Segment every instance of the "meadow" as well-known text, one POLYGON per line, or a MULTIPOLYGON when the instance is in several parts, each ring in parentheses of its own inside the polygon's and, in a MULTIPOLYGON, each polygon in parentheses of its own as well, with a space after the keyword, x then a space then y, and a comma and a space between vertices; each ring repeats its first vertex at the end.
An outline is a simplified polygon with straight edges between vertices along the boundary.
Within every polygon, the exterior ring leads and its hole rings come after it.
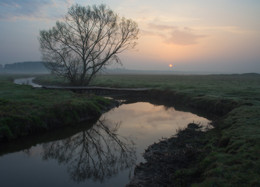
POLYGON ((110 101, 101 97, 95 96, 94 95, 88 96, 82 94, 78 94, 68 91, 61 91, 37 89, 27 85, 15 85, 13 82, 14 78, 23 77, 28 77, 28 75, 1 75, 0 80, 0 142, 4 141, 8 141, 32 134, 34 134, 46 131, 66 125, 71 125, 75 124, 75 121, 80 121, 84 118, 98 118, 106 107, 110 105, 110 101))
MULTIPOLYGON (((216 113, 218 117, 214 122, 215 128, 207 132, 205 137, 201 142, 205 145, 201 154, 196 163, 175 173, 171 176, 179 185, 183 185, 202 186, 260 186, 260 163, 259 159, 260 151, 260 74, 235 74, 233 75, 98 75, 91 85, 101 86, 118 87, 133 87, 152 88, 156 93, 152 96, 168 101, 179 100, 179 103, 210 112, 216 113)), ((62 80, 49 76, 41 76, 36 80, 44 84, 68 84, 62 80)))
MULTIPOLYGON (((90 85, 101 86, 115 87, 134 88, 150 88, 162 90, 172 90, 194 96, 200 96, 205 95, 215 97, 223 97, 232 99, 245 100, 255 100, 255 102, 260 102, 260 95, 257 93, 260 93, 260 74, 235 74, 233 75, 97 75, 90 85)), ((68 85, 68 83, 62 79, 54 76, 48 76, 44 75, 36 78, 36 82, 46 85, 68 85)))

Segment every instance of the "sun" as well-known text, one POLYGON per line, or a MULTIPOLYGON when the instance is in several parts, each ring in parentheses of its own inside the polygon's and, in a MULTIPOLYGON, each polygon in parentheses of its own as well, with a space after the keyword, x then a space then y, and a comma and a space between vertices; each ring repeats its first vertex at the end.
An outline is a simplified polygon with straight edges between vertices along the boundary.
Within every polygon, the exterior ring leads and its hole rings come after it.
POLYGON ((171 68, 174 66, 171 64, 167 65, 171 68))

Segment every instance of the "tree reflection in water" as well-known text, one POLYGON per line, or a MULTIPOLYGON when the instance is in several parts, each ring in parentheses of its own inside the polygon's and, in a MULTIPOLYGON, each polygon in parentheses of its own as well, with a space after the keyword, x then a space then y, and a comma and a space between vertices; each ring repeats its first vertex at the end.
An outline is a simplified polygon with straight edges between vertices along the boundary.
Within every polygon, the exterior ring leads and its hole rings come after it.
POLYGON ((58 160, 59 163, 66 164, 69 173, 71 177, 74 181, 79 182, 89 179, 97 180, 102 182, 105 179, 118 173, 118 172, 127 168, 131 168, 135 165, 136 157, 136 153, 135 149, 134 142, 127 138, 120 136, 117 132, 121 124, 115 124, 112 128, 110 124, 105 124, 109 121, 103 120, 98 121, 92 128, 81 132, 73 136, 63 140, 43 144, 43 159, 45 160, 54 159, 58 160))

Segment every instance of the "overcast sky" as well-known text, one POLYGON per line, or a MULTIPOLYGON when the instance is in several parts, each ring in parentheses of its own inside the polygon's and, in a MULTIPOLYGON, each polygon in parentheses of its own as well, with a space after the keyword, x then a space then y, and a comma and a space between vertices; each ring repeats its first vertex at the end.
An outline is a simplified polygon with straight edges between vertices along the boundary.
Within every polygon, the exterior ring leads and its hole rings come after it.
POLYGON ((52 28, 57 20, 62 18, 66 13, 68 8, 73 4, 77 3, 81 5, 106 4, 121 16, 135 20, 138 24, 141 32, 139 37, 138 44, 135 49, 127 52, 120 55, 124 67, 129 69, 187 71, 203 71, 212 72, 235 73, 260 72, 260 0, 146 0, 39 0, 0 0, 0 64, 4 64, 25 61, 37 61, 41 60, 38 38, 40 30, 52 28), (174 66, 169 68, 169 63, 174 66))

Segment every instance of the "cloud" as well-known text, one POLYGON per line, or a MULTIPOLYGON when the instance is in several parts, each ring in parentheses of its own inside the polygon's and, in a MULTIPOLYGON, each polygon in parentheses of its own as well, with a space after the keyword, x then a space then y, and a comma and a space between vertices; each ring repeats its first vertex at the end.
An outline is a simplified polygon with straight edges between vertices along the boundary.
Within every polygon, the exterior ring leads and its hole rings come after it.
POLYGON ((149 28, 156 30, 173 30, 178 28, 179 27, 167 25, 162 24, 158 24, 150 23, 148 24, 149 28))
POLYGON ((243 28, 236 26, 204 26, 200 27, 196 27, 202 30, 208 31, 213 32, 211 31, 218 32, 226 32, 236 34, 250 34, 255 31, 254 30, 250 30, 250 29, 243 28))
POLYGON ((149 23, 148 26, 148 30, 142 30, 142 34, 147 35, 154 35, 159 36, 164 39, 163 40, 165 43, 179 45, 192 45, 197 44, 200 38, 202 38, 206 37, 206 35, 196 34, 194 30, 190 28, 186 27, 182 28, 175 26, 163 24, 159 24, 149 23))
POLYGON ((180 29, 176 29, 171 32, 170 37, 166 39, 167 44, 168 43, 171 43, 181 45, 188 45, 197 44, 199 39, 202 38, 207 37, 204 35, 200 35, 193 33, 191 29, 187 28, 185 28, 181 30, 180 29))
POLYGON ((20 19, 39 19, 48 18, 46 19, 56 18, 61 16, 61 12, 60 9, 64 9, 65 8, 72 3, 71 0, 0 0, 0 18, 1 20, 20 19), (53 10, 51 11, 52 8, 56 8, 58 10, 53 10))

